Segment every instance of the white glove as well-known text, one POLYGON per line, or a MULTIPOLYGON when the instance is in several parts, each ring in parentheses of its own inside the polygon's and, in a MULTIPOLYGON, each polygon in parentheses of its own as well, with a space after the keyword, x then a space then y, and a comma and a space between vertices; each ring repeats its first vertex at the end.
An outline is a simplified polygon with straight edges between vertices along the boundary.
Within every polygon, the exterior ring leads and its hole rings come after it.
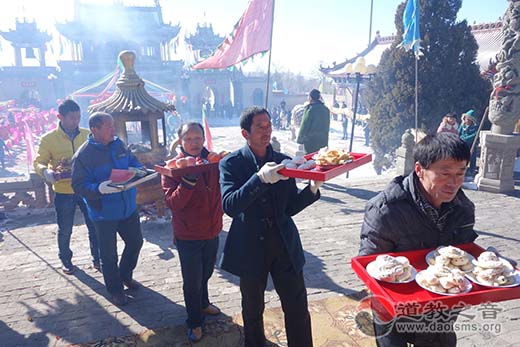
POLYGON ((272 184, 276 183, 281 180, 286 180, 290 178, 277 173, 286 166, 283 164, 277 164, 274 162, 267 162, 257 173, 262 183, 272 184))
POLYGON ((323 181, 319 181, 311 180, 310 183, 310 188, 311 192, 315 195, 317 194, 318 190, 324 182, 323 181))
POLYGON ((43 171, 43 175, 45 179, 47 182, 52 184, 56 182, 55 173, 53 170, 49 169, 44 169, 43 171))
POLYGON ((107 180, 102 182, 101 182, 98 187, 99 192, 102 194, 110 194, 117 193, 121 192, 121 189, 114 187, 108 185, 113 182, 111 180, 107 180))

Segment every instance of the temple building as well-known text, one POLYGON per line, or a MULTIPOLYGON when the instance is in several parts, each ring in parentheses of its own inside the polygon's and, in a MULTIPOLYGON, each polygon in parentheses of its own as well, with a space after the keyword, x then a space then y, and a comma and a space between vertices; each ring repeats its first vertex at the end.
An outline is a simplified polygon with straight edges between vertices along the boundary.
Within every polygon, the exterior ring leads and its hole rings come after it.
MULTIPOLYGON (((375 38, 367 48, 352 58, 347 59, 343 62, 325 67, 320 65, 320 72, 325 76, 331 78, 334 82, 337 95, 345 95, 346 100, 351 100, 351 93, 346 90, 352 89, 352 83, 347 80, 348 71, 347 71, 349 64, 354 64, 358 58, 363 57, 365 61, 366 65, 372 64, 377 66, 381 58, 383 52, 387 49, 397 40, 402 40, 395 35, 383 37, 377 32, 375 38)), ((501 20, 496 22, 470 25, 471 31, 475 38, 479 47, 476 59, 481 71, 484 73, 490 69, 496 61, 496 55, 500 49, 503 33, 501 32, 502 24, 501 20)), ((346 103, 351 105, 351 102, 346 103)))
POLYGON ((118 2, 113 4, 85 3, 75 1, 73 20, 56 24, 56 28, 61 35, 68 40, 71 59, 58 61, 64 81, 66 91, 70 92, 78 89, 113 71, 117 64, 117 55, 124 50, 133 50, 136 54, 136 68, 142 72, 142 76, 161 85, 167 84, 171 86, 182 71, 182 61, 171 61, 168 48, 169 42, 176 37, 180 29, 178 25, 172 26, 163 22, 161 8, 157 0, 153 6, 126 6, 118 2), (77 78, 66 78, 73 75, 77 78))
MULTIPOLYGON (((259 102, 265 98, 265 78, 245 77, 240 69, 228 70, 211 70, 193 71, 188 67, 195 62, 175 54, 174 44, 189 46, 191 55, 199 59, 208 56, 224 39, 215 34, 211 25, 198 25, 195 33, 185 37, 179 24, 174 25, 165 23, 162 16, 162 9, 158 0, 140 6, 124 5, 122 1, 103 3, 90 3, 74 0, 74 15, 70 21, 55 24, 59 34, 60 51, 65 51, 57 61, 58 67, 46 68, 43 53, 52 36, 37 30, 36 23, 21 23, 17 21, 15 30, 0 33, 6 40, 10 41, 15 49, 16 67, 4 67, 0 72, 0 99, 20 99, 23 93, 40 94, 42 107, 55 107, 57 100, 71 95, 87 86, 95 84, 118 69, 117 57, 121 51, 130 50, 136 53, 135 66, 142 78, 170 91, 175 97, 174 101, 179 112, 194 117, 200 116, 203 103, 210 102, 212 115, 222 110, 225 105, 237 107, 259 102), (41 68, 22 66, 23 54, 30 56, 34 54, 33 48, 39 50, 41 68), (12 89, 17 83, 21 87, 12 89), (43 83, 36 82, 38 77, 43 83), (24 77, 21 84, 20 76, 24 77)), ((91 99, 81 97, 78 101, 85 111, 91 99)))
POLYGON ((219 36, 214 33, 212 25, 206 23, 201 25, 197 24, 196 34, 188 36, 185 41, 192 46, 194 50, 200 52, 198 53, 201 58, 205 58, 209 57, 214 50, 223 42, 224 38, 223 36, 219 36))
POLYGON ((8 31, 0 32, 0 35, 11 44, 14 50, 15 66, 3 67, 0 70, 0 98, 4 99, 17 99, 22 106, 31 105, 40 106, 42 100, 54 97, 53 80, 56 76, 57 72, 56 68, 46 66, 45 56, 46 44, 53 38, 48 34, 38 29, 37 24, 34 22, 16 20, 15 24, 15 28, 8 31))

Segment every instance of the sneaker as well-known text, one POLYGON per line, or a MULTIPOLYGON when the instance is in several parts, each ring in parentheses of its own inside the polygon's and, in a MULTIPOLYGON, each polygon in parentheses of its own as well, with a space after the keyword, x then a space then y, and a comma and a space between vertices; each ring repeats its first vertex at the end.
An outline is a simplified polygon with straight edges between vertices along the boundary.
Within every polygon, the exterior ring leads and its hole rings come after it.
POLYGON ((136 281, 132 279, 132 280, 127 281, 123 281, 123 284, 129 289, 136 290, 140 288, 140 284, 136 281))
POLYGON ((128 304, 128 298, 126 294, 122 292, 123 293, 119 293, 112 295, 112 302, 117 306, 124 306, 128 304))
POLYGON ((202 309, 202 312, 209 315, 217 315, 221 313, 221 311, 219 308, 212 304, 209 304, 206 308, 202 309))
POLYGON ((197 328, 189 329, 188 330, 187 335, 190 341, 193 342, 197 342, 201 340, 202 338, 202 328, 200 327, 195 327, 197 328))
POLYGON ((62 266, 62 270, 64 274, 71 275, 75 272, 75 267, 71 264, 67 264, 69 265, 64 265, 62 266))

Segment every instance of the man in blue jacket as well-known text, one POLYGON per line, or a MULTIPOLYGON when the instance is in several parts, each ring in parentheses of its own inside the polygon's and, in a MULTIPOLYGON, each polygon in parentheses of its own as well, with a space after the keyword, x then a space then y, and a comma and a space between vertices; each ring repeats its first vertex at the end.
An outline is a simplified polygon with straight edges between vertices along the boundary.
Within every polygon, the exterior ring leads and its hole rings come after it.
POLYGON ((115 304, 121 306, 127 304, 128 298, 123 290, 123 284, 130 289, 136 289, 140 286, 132 277, 143 242, 138 211, 136 203, 136 187, 123 191, 110 185, 110 177, 112 169, 142 168, 141 164, 122 141, 115 136, 114 121, 111 115, 101 112, 95 112, 89 119, 89 125, 91 132, 87 142, 82 145, 73 158, 72 171, 72 186, 75 193, 81 195, 87 204, 89 214, 94 223, 99 243, 101 266, 105 284, 115 304), (118 267, 117 241, 116 233, 125 241, 125 247, 118 267))
POLYGON ((272 129, 270 116, 266 108, 252 107, 243 111, 240 119, 241 133, 248 143, 243 148, 228 155, 220 162, 220 181, 224 212, 233 218, 225 246, 222 268, 227 271, 240 277, 240 285, 246 347, 265 347, 265 338, 263 326, 264 294, 269 273, 280 299, 285 316, 287 338, 289 347, 312 347, 312 338, 310 318, 307 302, 307 295, 303 275, 304 255, 297 228, 291 217, 295 215, 320 198, 319 187, 322 183, 313 181, 303 190, 299 192, 294 179, 283 176, 277 172, 285 166, 281 162, 288 157, 273 150, 270 144, 272 129))

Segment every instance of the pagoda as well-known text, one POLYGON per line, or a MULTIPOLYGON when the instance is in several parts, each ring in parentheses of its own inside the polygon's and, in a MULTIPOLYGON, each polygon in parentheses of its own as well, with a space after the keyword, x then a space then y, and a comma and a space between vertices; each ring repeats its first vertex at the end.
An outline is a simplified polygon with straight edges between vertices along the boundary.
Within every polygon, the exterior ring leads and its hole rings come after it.
POLYGON ((40 106, 41 100, 56 99, 57 87, 53 77, 56 77, 56 68, 52 67, 47 67, 45 57, 46 45, 52 38, 49 34, 38 29, 37 24, 33 21, 24 21, 15 20, 15 29, 9 29, 9 31, 0 31, 0 35, 6 40, 10 42, 14 50, 15 66, 10 66, 2 67, 0 74, 0 81, 4 86, 3 90, 6 95, 2 96, 4 98, 17 100, 19 105, 24 106, 32 105, 36 106, 40 106))
POLYGON ((201 58, 205 58, 209 57, 212 53, 223 41, 224 37, 219 36, 214 33, 213 28, 211 24, 197 24, 196 33, 186 38, 186 42, 192 45, 193 49, 197 51, 198 49, 201 58))
POLYGON ((15 67, 23 67, 22 56, 22 49, 25 49, 26 58, 36 58, 34 51, 34 49, 38 49, 38 61, 40 66, 45 67, 45 51, 46 43, 50 41, 53 38, 45 32, 40 31, 37 27, 35 22, 29 22, 25 21, 21 22, 17 20, 15 26, 15 30, 10 29, 8 32, 0 32, 0 34, 3 38, 11 43, 15 51, 15 67))
MULTIPOLYGON (((255 86, 263 86, 252 78, 245 78, 241 70, 238 69, 231 71, 227 69, 221 69, 215 70, 212 69, 208 70, 189 70, 189 88, 183 88, 182 90, 190 101, 190 107, 193 109, 201 109, 201 106, 207 102, 211 103, 209 117, 212 117, 229 104, 239 105, 243 103, 243 92, 248 82, 255 86)), ((186 41, 192 48, 199 60, 207 58, 222 44, 224 37, 220 36, 215 33, 211 24, 203 23, 197 23, 196 31, 185 38, 186 41)), ((182 114, 182 108, 178 109, 182 114)))

